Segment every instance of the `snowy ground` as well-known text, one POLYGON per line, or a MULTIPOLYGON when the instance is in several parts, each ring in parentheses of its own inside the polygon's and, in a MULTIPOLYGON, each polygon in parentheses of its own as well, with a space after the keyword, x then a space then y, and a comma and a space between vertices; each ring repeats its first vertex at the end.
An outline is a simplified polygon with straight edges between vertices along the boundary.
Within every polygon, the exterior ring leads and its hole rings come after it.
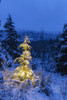
MULTIPOLYGON (((5 79, 3 83, 1 81, 0 86, 0 100, 59 100, 60 97, 60 100, 67 100, 67 85, 66 87, 67 83, 66 76, 62 77, 63 76, 54 73, 50 73, 45 71, 45 80, 48 78, 46 77, 50 75, 50 80, 52 81, 48 81, 49 86, 51 91, 52 91, 48 97, 46 94, 47 93, 41 92, 43 93, 39 92, 40 88, 38 86, 34 88, 35 87, 26 87, 26 85, 18 82, 17 81, 15 82, 12 80, 10 78, 11 74, 10 77, 8 73, 8 75, 9 76, 5 76, 5 79)), ((14 72, 12 70, 10 73, 9 71, 10 74, 14 72)), ((6 73, 3 74, 6 75, 6 73)))

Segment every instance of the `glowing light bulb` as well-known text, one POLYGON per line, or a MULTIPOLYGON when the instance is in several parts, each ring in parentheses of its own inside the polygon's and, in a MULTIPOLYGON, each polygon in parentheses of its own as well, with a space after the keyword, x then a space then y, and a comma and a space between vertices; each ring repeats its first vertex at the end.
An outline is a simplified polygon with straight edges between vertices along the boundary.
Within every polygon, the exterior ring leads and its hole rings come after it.
POLYGON ((22 72, 21 76, 24 76, 24 72, 22 72))

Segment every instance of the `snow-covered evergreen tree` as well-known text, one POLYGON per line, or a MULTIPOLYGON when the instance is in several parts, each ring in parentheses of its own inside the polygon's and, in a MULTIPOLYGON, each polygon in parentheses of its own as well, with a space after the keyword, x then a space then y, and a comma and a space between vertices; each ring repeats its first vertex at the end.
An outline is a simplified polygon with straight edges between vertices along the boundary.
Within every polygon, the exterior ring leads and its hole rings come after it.
POLYGON ((31 55, 30 51, 31 47, 29 44, 30 42, 27 36, 25 36, 24 44, 23 42, 19 47, 21 47, 23 51, 23 55, 22 53, 20 57, 15 60, 18 60, 20 65, 20 66, 16 68, 15 72, 13 77, 17 80, 19 80, 23 82, 27 81, 28 79, 33 81, 34 79, 34 75, 32 69, 30 67, 30 62, 32 58, 31 55))
POLYGON ((7 19, 7 21, 4 26, 6 33, 7 31, 7 36, 5 40, 3 41, 4 43, 4 45, 6 49, 10 54, 11 55, 13 55, 13 51, 16 51, 18 47, 18 43, 17 39, 19 36, 16 31, 15 28, 14 23, 10 14, 7 19))
POLYGON ((58 54, 55 58, 56 63, 56 67, 57 71, 63 73, 63 74, 67 74, 67 24, 65 24, 64 27, 63 33, 61 34, 59 38, 59 42, 58 46, 59 50, 58 54))

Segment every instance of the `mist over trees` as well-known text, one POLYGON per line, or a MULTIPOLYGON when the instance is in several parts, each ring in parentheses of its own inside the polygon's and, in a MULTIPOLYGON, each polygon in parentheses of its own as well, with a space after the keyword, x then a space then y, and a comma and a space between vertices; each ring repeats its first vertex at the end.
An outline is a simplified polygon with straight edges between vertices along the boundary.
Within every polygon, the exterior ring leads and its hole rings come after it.
MULTIPOLYGON (((25 35, 28 35, 30 39, 32 48, 32 57, 35 58, 41 59, 41 65, 43 69, 44 67, 47 71, 48 70, 48 66, 47 68, 45 67, 46 65, 46 59, 48 59, 48 63, 51 62, 52 64, 52 61, 55 61, 53 65, 49 65, 52 66, 49 70, 51 70, 51 68, 55 68, 56 72, 58 72, 66 74, 65 70, 66 71, 67 69, 66 68, 67 64, 66 66, 67 53, 66 55, 67 51, 67 43, 66 45, 67 41, 67 24, 64 25, 63 31, 62 33, 55 36, 52 36, 52 34, 48 34, 43 31, 39 32, 29 31, 24 31, 26 32, 23 31, 21 35, 21 32, 17 32, 15 28, 14 23, 10 14, 9 14, 5 24, 4 25, 4 33, 6 34, 6 38, 2 40, 2 44, 3 48, 5 48, 7 52, 11 55, 13 59, 19 56, 20 53, 18 53, 22 50, 18 49, 19 44, 23 42, 23 39, 25 35)), ((2 34, 0 34, 0 37, 2 37, 2 34)))
POLYGON ((17 0, 0 0, 0 14, 1 12, 0 21, 0 100, 59 100, 59 96, 60 98, 60 100, 67 100, 67 89, 66 91, 67 85, 67 78, 66 80, 67 72, 67 23, 63 25, 63 30, 60 28, 62 28, 62 22, 63 24, 66 20, 65 17, 66 12, 66 8, 65 1, 59 0, 61 1, 55 0, 56 1, 53 0, 48 2, 47 0, 39 0, 41 1, 33 0, 25 0, 27 1, 20 0, 20 2, 17 0), (6 22, 5 19, 6 15, 9 11, 10 12, 12 13, 8 15, 6 19, 6 22), (58 33, 57 31, 61 30, 62 31, 58 33), (36 31, 34 30, 40 30, 40 31, 36 31), (15 20, 12 19, 14 18, 15 20), (41 30, 40 29, 44 28, 41 30))

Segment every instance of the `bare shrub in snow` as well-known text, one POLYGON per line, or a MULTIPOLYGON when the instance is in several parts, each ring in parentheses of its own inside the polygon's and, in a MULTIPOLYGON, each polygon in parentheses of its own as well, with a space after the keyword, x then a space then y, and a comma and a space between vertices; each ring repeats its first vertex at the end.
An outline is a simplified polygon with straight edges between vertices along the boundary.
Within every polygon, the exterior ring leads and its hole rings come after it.
POLYGON ((44 93, 48 96, 52 95, 52 92, 50 84, 51 82, 51 74, 50 74, 47 76, 46 77, 44 73, 42 73, 41 78, 40 84, 40 88, 39 92, 44 93))

